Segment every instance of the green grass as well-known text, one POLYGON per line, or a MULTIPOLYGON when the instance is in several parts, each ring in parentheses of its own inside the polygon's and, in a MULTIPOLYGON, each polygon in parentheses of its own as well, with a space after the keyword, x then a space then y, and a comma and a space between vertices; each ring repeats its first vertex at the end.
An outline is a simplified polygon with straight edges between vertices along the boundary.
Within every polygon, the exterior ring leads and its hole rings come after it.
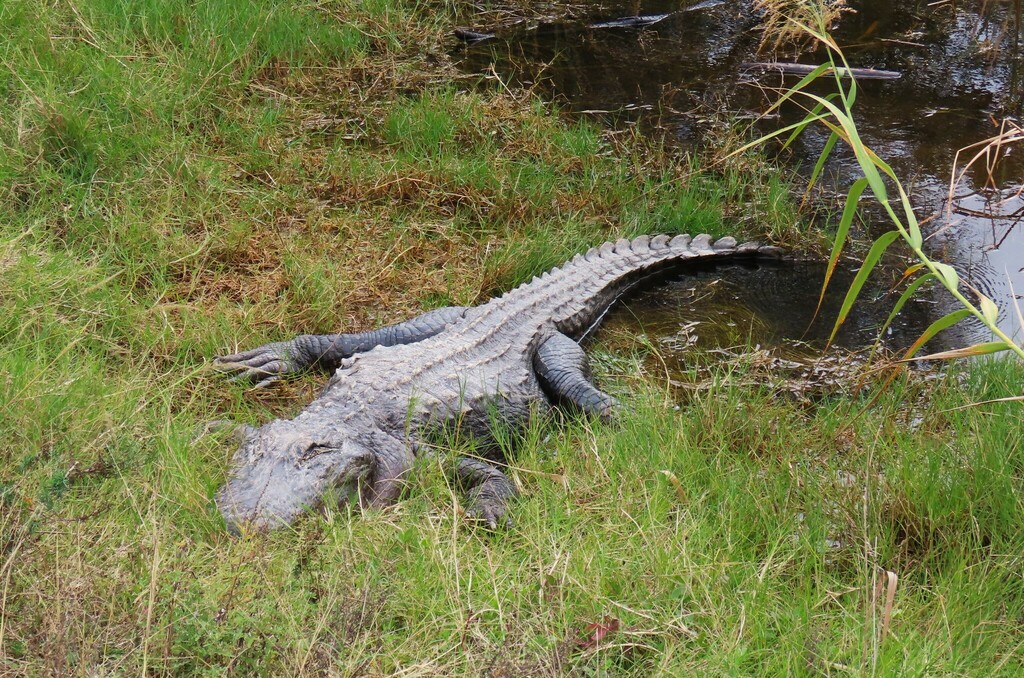
POLYGON ((10 2, 0 5, 0 313, 0 670, 4 674, 253 674, 650 675, 822 673, 1015 674, 1020 671, 1021 419, 1011 404, 942 412, 970 401, 1019 393, 1020 370, 979 366, 968 383, 903 384, 843 433, 852 405, 838 398, 808 410, 721 374, 719 385, 673 404, 638 359, 607 360, 605 380, 630 406, 617 427, 541 420, 521 444, 513 474, 523 491, 512 531, 491 535, 466 526, 438 461, 424 463, 407 498, 391 509, 360 516, 336 511, 263 538, 229 539, 210 499, 226 474, 229 443, 195 435, 204 422, 224 417, 256 422, 294 412, 316 394, 315 380, 301 380, 261 394, 249 393, 202 370, 214 354, 300 333, 361 329, 447 303, 476 303, 606 238, 658 230, 793 234, 785 185, 769 172, 734 169, 708 173, 638 137, 607 138, 526 95, 456 85, 442 39, 451 19, 445 7, 396 2, 10 2), (885 604, 871 597, 882 567, 900 575, 887 637, 879 633, 885 604))

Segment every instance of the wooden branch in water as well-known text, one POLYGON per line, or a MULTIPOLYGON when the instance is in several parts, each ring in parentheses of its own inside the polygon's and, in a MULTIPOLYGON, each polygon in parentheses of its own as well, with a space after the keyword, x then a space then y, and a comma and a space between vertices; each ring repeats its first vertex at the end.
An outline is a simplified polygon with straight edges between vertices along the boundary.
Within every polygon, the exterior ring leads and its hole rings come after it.
POLYGON ((453 34, 455 37, 463 41, 471 43, 487 40, 495 37, 495 33, 489 33, 460 27, 454 29, 453 34))
MULTIPOLYGON (((770 71, 778 72, 784 75, 805 76, 812 72, 818 65, 793 63, 771 62, 742 63, 741 70, 745 72, 759 71, 763 72, 770 71)), ((835 69, 841 77, 852 77, 863 80, 869 79, 884 80, 898 79, 903 75, 897 71, 881 70, 865 68, 840 68, 835 69)), ((832 69, 828 69, 822 74, 827 75, 832 75, 832 69)))
MULTIPOLYGON (((584 26, 589 29, 640 29, 655 25, 675 15, 680 14, 710 9, 725 4, 724 0, 704 0, 695 4, 669 13, 659 14, 628 16, 610 20, 591 23, 584 26)), ((503 27, 487 30, 480 30, 460 27, 453 30, 453 36, 467 43, 476 43, 494 38, 503 27)))

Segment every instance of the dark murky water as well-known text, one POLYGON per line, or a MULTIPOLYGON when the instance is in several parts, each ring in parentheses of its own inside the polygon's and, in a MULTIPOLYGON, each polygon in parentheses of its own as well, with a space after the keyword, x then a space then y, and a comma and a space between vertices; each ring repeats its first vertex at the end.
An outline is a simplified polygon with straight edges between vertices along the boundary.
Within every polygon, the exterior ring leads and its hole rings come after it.
MULTIPOLYGON (((1024 90, 1021 56, 1014 40, 1013 2, 986 0, 946 3, 857 0, 834 32, 853 66, 901 71, 898 81, 861 81, 856 109, 860 131, 868 145, 890 162, 912 192, 918 217, 925 223, 933 253, 956 266, 966 280, 998 301, 1003 328, 1021 334, 1011 302, 1024 294, 1024 143, 1012 149, 990 175, 982 162, 968 169, 948 200, 951 171, 957 150, 999 133, 995 121, 1010 116, 1020 120, 1024 90)), ((722 112, 751 120, 765 110, 772 96, 762 88, 782 85, 781 75, 743 76, 741 64, 767 59, 758 53, 757 19, 748 2, 705 2, 636 0, 572 5, 556 2, 552 14, 572 19, 530 21, 494 30, 496 37, 458 49, 459 58, 467 71, 494 72, 508 81, 537 88, 579 114, 598 118, 610 125, 639 124, 680 144, 697 143, 722 112), (620 16, 671 14, 647 28, 592 27, 620 16)), ((820 321, 807 331, 817 300, 823 268, 812 264, 768 269, 716 269, 640 295, 611 321, 658 327, 657 337, 675 336, 668 330, 698 320, 709 345, 733 345, 739 333, 753 344, 786 347, 801 337, 819 347, 830 323, 820 321)), ((874 299, 858 307, 839 343, 858 348, 867 344, 895 298, 881 298, 888 279, 868 295, 874 299)), ((928 323, 954 307, 938 292, 908 307, 893 334, 895 345, 909 343, 928 323)), ((805 135, 788 159, 806 172, 823 145, 826 134, 816 130, 805 135)), ((858 174, 850 154, 838 152, 830 165, 830 184, 844 191, 858 174)), ((940 343, 947 346, 988 339, 980 327, 965 327, 940 343)), ((760 123, 764 131, 787 122, 797 111, 783 111, 783 118, 760 123)), ((868 207, 871 230, 886 229, 883 219, 868 207)), ((840 299, 831 299, 821 315, 831 321, 840 299)), ((844 272, 834 286, 838 295, 852 277, 844 272)), ((474 18, 479 28, 493 30, 485 13, 474 18)), ((796 61, 817 63, 816 54, 802 54, 796 61)))
MULTIPOLYGON (((834 277, 835 284, 826 295, 816 319, 814 314, 825 266, 822 262, 752 262, 706 265, 696 269, 689 267, 626 299, 605 320, 601 332, 613 335, 625 328, 629 335, 641 330, 669 354, 679 354, 691 346, 704 349, 762 347, 787 360, 802 361, 816 358, 827 342, 847 288, 852 281, 853 272, 841 270, 834 277)), ((878 332, 879 319, 884 319, 891 309, 887 296, 865 294, 861 308, 840 329, 834 341, 835 346, 855 351, 872 344, 878 332)), ((895 336, 908 336, 908 330, 921 323, 929 311, 928 302, 911 302, 905 315, 894 322, 891 332, 895 336)))

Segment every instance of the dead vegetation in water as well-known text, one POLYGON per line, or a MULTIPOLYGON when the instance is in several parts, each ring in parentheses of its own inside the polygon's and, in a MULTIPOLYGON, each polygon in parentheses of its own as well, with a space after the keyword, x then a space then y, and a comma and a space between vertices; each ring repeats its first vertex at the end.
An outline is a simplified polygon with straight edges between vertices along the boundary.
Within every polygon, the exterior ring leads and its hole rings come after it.
POLYGON ((1014 119, 1006 118, 998 123, 999 133, 958 150, 954 158, 946 201, 946 216, 947 222, 954 213, 965 216, 980 217, 1005 226, 1006 230, 994 244, 997 249, 1013 229, 1024 220, 1024 183, 1007 187, 1005 181, 996 177, 1006 174, 1002 170, 1009 156, 1024 145, 1024 127, 1014 119), (976 192, 980 192, 993 199, 987 202, 985 211, 980 213, 963 206, 960 202, 976 192), (969 172, 982 176, 981 187, 963 196, 961 186, 969 172))
POLYGON ((683 391, 705 391, 714 387, 721 379, 720 368, 727 370, 731 376, 730 383, 743 388, 765 388, 777 397, 784 397, 805 406, 811 406, 823 398, 842 397, 855 397, 866 393, 876 386, 865 374, 868 363, 865 356, 856 353, 834 350, 817 358, 797 359, 780 356, 778 351, 761 348, 738 347, 706 350, 698 368, 686 380, 674 379, 669 383, 683 391))
POLYGON ((762 13, 760 50, 774 52, 789 46, 805 46, 810 39, 804 26, 819 29, 830 30, 839 20, 845 12, 852 11, 844 0, 753 0, 753 5, 756 10, 762 13))

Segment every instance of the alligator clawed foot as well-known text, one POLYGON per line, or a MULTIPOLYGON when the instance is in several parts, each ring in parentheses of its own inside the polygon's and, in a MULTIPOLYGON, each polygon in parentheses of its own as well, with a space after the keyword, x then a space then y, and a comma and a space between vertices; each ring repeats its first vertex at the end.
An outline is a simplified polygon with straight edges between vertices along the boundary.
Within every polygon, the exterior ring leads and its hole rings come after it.
POLYGON ((620 420, 624 407, 617 399, 612 398, 610 402, 603 407, 598 413, 598 418, 601 423, 607 426, 615 426, 620 420))
POLYGON ((471 521, 481 524, 491 531, 496 531, 500 527, 510 529, 514 526, 511 517, 507 515, 507 503, 503 500, 490 497, 479 496, 469 497, 469 504, 466 510, 466 515, 471 521))
POLYGON ((302 367, 293 359, 294 349, 290 342, 275 342, 251 350, 215 358, 213 362, 214 369, 221 372, 232 375, 231 381, 249 383, 256 382, 253 389, 262 389, 279 380, 285 375, 299 371, 302 367))
POLYGON ((466 515, 469 519, 485 525, 492 530, 497 530, 500 524, 507 528, 512 527, 512 520, 507 516, 508 502, 517 495, 516 487, 501 470, 485 460, 472 457, 460 457, 456 463, 456 472, 459 482, 466 494, 466 515))
POLYGON ((235 371, 240 372, 229 379, 234 383, 246 384, 254 382, 257 382, 251 385, 253 390, 260 390, 281 379, 281 375, 278 373, 265 368, 247 368, 244 364, 234 363, 222 363, 217 366, 218 371, 228 372, 235 371))

